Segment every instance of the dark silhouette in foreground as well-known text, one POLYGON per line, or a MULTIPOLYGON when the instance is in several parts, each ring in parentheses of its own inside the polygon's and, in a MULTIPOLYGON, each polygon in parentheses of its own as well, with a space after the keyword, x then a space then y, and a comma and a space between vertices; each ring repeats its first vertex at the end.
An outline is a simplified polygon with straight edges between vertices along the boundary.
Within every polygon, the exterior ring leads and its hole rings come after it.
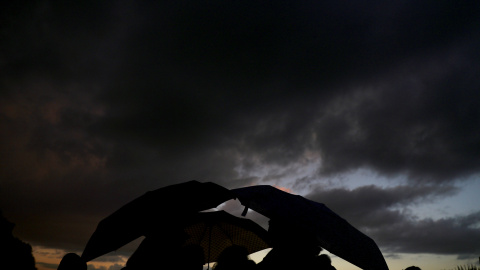
POLYGON ((242 269, 256 264, 247 258, 249 254, 269 247, 268 240, 268 232, 257 224, 250 220, 236 217, 223 211, 214 212, 201 213, 192 216, 190 221, 169 221, 157 230, 149 230, 145 238, 127 261, 125 270, 145 270, 155 268, 160 265, 165 269, 203 269, 203 265, 208 262, 217 262, 218 269, 242 269))
MULTIPOLYGON (((247 210, 251 209, 266 217, 278 222, 288 222, 296 226, 291 226, 291 230, 285 230, 289 237, 295 237, 296 234, 301 233, 304 241, 314 244, 324 247, 330 252, 362 269, 377 270, 388 270, 388 266, 380 250, 374 240, 364 234, 353 226, 346 220, 327 207, 325 204, 310 200, 299 195, 289 193, 268 185, 258 185, 234 189, 231 190, 246 208, 242 214, 247 214, 247 210)), ((279 248, 274 247, 272 251, 277 252, 279 248)), ((285 260, 291 261, 288 255, 285 260)), ((296 252, 293 246, 291 251, 296 252)), ((300 246, 301 242, 295 246, 300 246)), ((299 235, 299 240, 302 240, 299 235)), ((304 252, 309 252, 308 249, 304 252)))
POLYGON ((201 211, 213 208, 224 202, 234 198, 231 191, 217 184, 209 182, 202 183, 197 181, 190 181, 164 187, 148 192, 126 204, 99 222, 97 228, 88 241, 82 254, 82 258, 87 262, 105 254, 116 250, 136 239, 143 236, 150 237, 149 234, 155 234, 161 231, 169 233, 170 228, 176 224, 179 228, 182 220, 187 219, 201 211))
POLYGON ((217 262, 222 252, 230 246, 241 246, 245 248, 249 254, 265 249, 270 247, 269 242, 268 232, 258 224, 251 220, 234 216, 224 211, 216 211, 212 212, 207 212, 199 213, 192 217, 191 221, 186 222, 183 228, 188 235, 185 245, 190 244, 200 245, 204 250, 204 256, 207 262, 217 262))
POLYGON ((13 229, 15 225, 6 219, 0 210, 0 260, 2 264, 2 269, 34 270, 36 270, 35 264, 35 260, 32 254, 32 247, 28 244, 13 236, 13 229))
POLYGON ((85 261, 78 255, 74 253, 67 253, 62 259, 57 269, 58 270, 85 270, 87 269, 87 265, 85 261))
POLYGON ((410 266, 405 269, 406 270, 420 270, 422 269, 416 266, 410 266))
POLYGON ((189 246, 182 247, 180 251, 178 263, 176 267, 176 269, 187 270, 201 270, 203 269, 203 265, 206 263, 203 248, 197 245, 187 245, 189 246))
POLYGON ((148 192, 125 205, 99 222, 97 228, 89 240, 81 258, 86 262, 119 248, 141 236, 145 236, 144 240, 126 263, 126 270, 144 270, 157 268, 172 269, 200 269, 205 263, 216 262, 215 270, 259 268, 261 270, 298 269, 336 270, 327 254, 319 255, 323 248, 363 269, 380 270, 389 270, 377 244, 323 204, 265 185, 229 190, 216 184, 189 181, 148 192), (245 207, 243 217, 250 208, 270 219, 269 232, 250 220, 237 217, 222 211, 202 211, 214 208, 231 198, 237 198, 245 207), (248 259, 248 254, 271 247, 273 248, 258 265, 248 259))
POLYGON ((336 268, 332 265, 331 264, 331 260, 329 256, 325 254, 321 254, 315 258, 315 264, 316 268, 314 269, 323 270, 336 270, 336 268))
POLYGON ((295 228, 295 226, 287 222, 275 220, 270 220, 268 233, 269 232, 271 239, 273 248, 258 265, 260 269, 265 270, 288 269, 319 269, 316 265, 316 259, 322 248, 314 241, 304 232, 295 228))
POLYGON ((183 230, 172 228, 169 233, 161 236, 150 234, 143 240, 135 252, 131 255, 126 264, 127 270, 144 270, 162 267, 165 269, 175 269, 178 263, 182 258, 180 257, 182 246, 185 242, 186 236, 183 230))
POLYGON ((219 257, 218 262, 214 265, 213 270, 252 270, 256 268, 256 263, 249 259, 247 250, 245 247, 241 246, 234 245, 227 248, 223 251, 219 257))

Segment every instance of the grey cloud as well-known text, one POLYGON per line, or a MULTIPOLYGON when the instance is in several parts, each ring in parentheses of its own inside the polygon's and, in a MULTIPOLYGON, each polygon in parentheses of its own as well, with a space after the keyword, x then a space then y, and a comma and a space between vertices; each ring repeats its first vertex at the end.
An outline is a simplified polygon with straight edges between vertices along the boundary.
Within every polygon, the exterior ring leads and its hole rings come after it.
MULTIPOLYGON (((98 119, 89 130, 93 135, 103 137, 120 148, 114 154, 130 152, 121 148, 124 142, 140 142, 147 147, 154 147, 168 156, 173 154, 188 155, 200 145, 205 148, 239 148, 243 152, 251 152, 267 162, 283 164, 296 159, 307 149, 320 152, 323 160, 322 173, 336 173, 360 167, 369 167, 387 174, 406 172, 419 179, 446 180, 478 171, 474 146, 478 116, 476 90, 479 86, 474 75, 478 69, 476 48, 478 43, 475 12, 479 10, 476 4, 460 5, 447 2, 412 6, 398 1, 382 4, 371 2, 362 3, 362 7, 346 6, 336 3, 280 2, 273 4, 211 2, 209 7, 192 3, 188 5, 155 3, 125 6, 121 4, 62 6, 45 5, 37 8, 38 19, 47 26, 39 30, 47 41, 42 48, 61 47, 59 54, 48 59, 59 59, 46 77, 93 81, 101 89, 94 97, 105 106, 105 116, 98 119), (333 114, 328 110, 341 98, 347 99, 344 110, 333 114), (370 88, 372 97, 349 101, 370 88), (451 60, 452 50, 460 50, 461 61, 451 60), (418 55, 433 55, 441 60, 433 59, 418 55), (439 69, 433 76, 425 70, 439 69), (66 42, 72 36, 77 43, 66 42), (79 15, 88 10, 89 17, 79 15)), ((11 30, 28 27, 23 23, 13 24, 11 30)), ((6 65, 20 62, 7 58, 6 65)), ((36 37, 34 32, 24 36, 32 39, 36 37)), ((33 60, 26 57, 26 69, 33 60)), ((27 48, 30 42, 20 43, 27 48)), ((114 155, 112 161, 122 158, 114 155)))
POLYGON ((480 213, 476 212, 467 216, 461 217, 441 219, 436 221, 427 219, 410 222, 400 222, 384 228, 380 228, 372 232, 380 244, 384 246, 388 250, 392 252, 411 253, 424 253, 443 254, 458 255, 461 257, 473 257, 477 256, 479 251, 478 242, 480 239, 480 231, 478 228, 478 223, 480 219, 480 213))
POLYGON ((452 195, 457 190, 449 186, 402 186, 384 189, 373 186, 365 186, 353 190, 337 189, 312 192, 307 198, 324 203, 330 208, 367 234, 387 253, 421 253, 446 254, 470 257, 478 254, 479 250, 477 244, 480 239, 480 230, 478 226, 480 219, 480 213, 476 212, 465 216, 459 216, 435 220, 429 219, 419 219, 405 209, 410 205, 422 202, 426 200, 433 200, 452 195))
POLYGON ((456 193, 458 189, 451 186, 398 186, 391 188, 382 188, 372 185, 369 186, 364 186, 351 190, 339 188, 327 190, 316 190, 307 195, 308 198, 325 204, 334 211, 345 217, 350 223, 361 228, 374 228, 380 226, 387 226, 403 220, 407 214, 402 210, 409 206, 450 196, 456 193))
MULTIPOLYGON (((229 187, 240 187, 258 180, 253 175, 241 176, 235 171, 240 165, 247 169, 270 165, 290 168, 303 160, 306 151, 321 159, 320 175, 343 173, 365 167, 386 175, 408 173, 412 181, 427 180, 446 184, 436 189, 425 185, 416 193, 398 188, 399 195, 386 191, 392 200, 374 188, 364 190, 382 198, 382 206, 371 213, 370 223, 356 216, 358 224, 378 223, 386 216, 401 222, 404 213, 387 207, 421 201, 421 192, 429 198, 450 194, 448 181, 478 172, 479 97, 478 90, 479 2, 425 1, 418 5, 402 1, 349 3, 331 2, 280 1, 270 3, 213 1, 206 5, 197 1, 132 3, 104 3, 92 2, 53 4, 47 0, 23 5, 14 3, 2 4, 1 22, 0 88, 0 152, 8 154, 0 156, 0 206, 18 225, 19 232, 27 241, 80 250, 100 219, 147 190, 191 179, 214 181, 229 187)), ((269 175, 264 178, 276 182, 276 176, 269 175)), ((339 201, 339 209, 347 210, 339 201)), ((302 181, 310 183, 312 176, 302 181)))
POLYGON ((321 173, 332 173, 360 167, 368 167, 388 175, 402 172, 407 173, 416 180, 442 181, 469 174, 479 169, 473 161, 478 158, 475 153, 476 147, 473 142, 478 140, 474 132, 478 127, 477 123, 480 115, 476 105, 478 83, 473 74, 478 68, 476 63, 468 59, 468 53, 453 51, 439 59, 427 59, 427 64, 417 63, 417 69, 414 74, 410 71, 404 72, 405 67, 400 68, 397 72, 372 84, 359 85, 360 89, 356 94, 349 94, 338 99, 326 109, 316 128, 319 139, 319 148, 324 158, 324 166, 321 173), (437 69, 432 66, 442 66, 437 69))

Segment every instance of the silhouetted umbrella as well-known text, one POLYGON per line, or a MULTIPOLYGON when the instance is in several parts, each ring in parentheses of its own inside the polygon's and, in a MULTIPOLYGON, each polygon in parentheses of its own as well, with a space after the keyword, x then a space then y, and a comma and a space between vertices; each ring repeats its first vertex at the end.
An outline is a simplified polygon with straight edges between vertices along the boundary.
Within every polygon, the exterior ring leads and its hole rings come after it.
POLYGON ((168 232, 168 228, 174 227, 177 224, 182 224, 185 219, 197 212, 213 208, 226 201, 233 198, 232 193, 227 189, 219 185, 209 182, 205 183, 201 183, 197 181, 190 181, 183 183, 169 186, 150 191, 125 205, 101 221, 98 225, 96 230, 89 240, 83 252, 82 257, 85 261, 89 261, 117 249, 141 236, 147 236, 150 234, 158 234, 162 232, 168 232))
POLYGON ((249 254, 271 247, 268 240, 268 232, 255 222, 249 219, 237 217, 230 214, 224 211, 216 211, 214 212, 206 212, 200 213, 190 222, 184 227, 184 231, 188 234, 189 238, 186 241, 185 246, 192 245, 198 245, 203 248, 206 262, 215 262, 222 251, 226 248, 233 245, 242 246, 246 248, 249 254))
MULTIPOLYGON (((370 238, 355 228, 346 221, 324 205, 324 204, 309 200, 301 196, 290 194, 268 185, 259 185, 232 190, 243 205, 271 219, 276 221, 280 220, 294 225, 295 228, 305 234, 312 235, 320 246, 332 253, 363 269, 374 270, 388 270, 388 267, 383 256, 375 242, 370 238)), ((292 234, 296 233, 292 230, 292 234)))

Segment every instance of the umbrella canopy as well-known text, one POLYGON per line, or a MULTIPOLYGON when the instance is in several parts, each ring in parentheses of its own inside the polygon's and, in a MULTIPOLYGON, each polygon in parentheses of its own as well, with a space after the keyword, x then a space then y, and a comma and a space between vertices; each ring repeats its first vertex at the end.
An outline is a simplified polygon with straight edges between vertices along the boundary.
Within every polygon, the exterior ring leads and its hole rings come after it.
POLYGON ((200 213, 190 222, 184 227, 184 231, 188 234, 189 238, 186 241, 185 246, 192 245, 198 245, 203 248, 206 262, 216 262, 221 252, 226 248, 233 245, 242 246, 246 248, 249 254, 271 247, 268 239, 268 232, 252 220, 234 216, 224 211, 216 211, 214 212, 206 212, 200 213))
POLYGON ((166 231, 176 223, 181 225, 183 220, 196 213, 208 209, 213 208, 226 201, 233 198, 232 193, 227 189, 219 185, 210 182, 202 183, 195 181, 191 181, 183 183, 167 186, 147 193, 128 203, 101 221, 100 221, 95 231, 89 240, 83 252, 82 257, 85 261, 89 261, 117 249, 141 236, 146 236, 159 233, 162 229, 166 231))
POLYGON ((375 242, 370 238, 352 226, 345 220, 321 203, 309 200, 301 196, 288 193, 268 185, 259 185, 232 190, 243 205, 273 220, 287 223, 293 225, 294 230, 300 231, 304 235, 311 235, 318 244, 330 252, 363 269, 370 270, 388 270, 388 267, 381 252, 375 242))

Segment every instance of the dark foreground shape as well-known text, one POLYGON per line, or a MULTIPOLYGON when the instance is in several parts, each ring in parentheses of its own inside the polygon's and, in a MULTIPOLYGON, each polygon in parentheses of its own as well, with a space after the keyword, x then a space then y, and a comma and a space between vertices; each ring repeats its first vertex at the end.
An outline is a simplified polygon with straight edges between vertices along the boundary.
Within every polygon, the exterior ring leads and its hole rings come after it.
POLYGON ((185 231, 188 235, 185 245, 198 245, 203 248, 206 262, 217 262, 220 255, 225 249, 234 246, 239 246, 245 249, 246 254, 250 254, 271 247, 268 232, 252 220, 234 216, 224 211, 209 212, 200 213, 193 218, 191 222, 186 222, 185 231))
POLYGON ((34 257, 32 255, 32 249, 30 245, 24 242, 17 238, 13 234, 13 229, 15 225, 6 219, 0 210, 0 260, 2 263, 1 269, 6 269, 31 270, 36 270, 34 257))
POLYGON ((216 207, 220 204, 226 201, 234 198, 231 192, 227 189, 219 185, 209 182, 205 183, 201 183, 197 181, 191 181, 183 183, 169 186, 148 192, 122 207, 112 214, 101 221, 85 247, 82 257, 85 261, 89 261, 119 248, 141 236, 146 236, 164 233, 168 233, 171 228, 181 226, 185 219, 200 211, 216 207))
POLYGON ((232 190, 243 205, 279 223, 288 224, 291 228, 290 234, 294 235, 299 232, 303 235, 307 234, 317 241, 317 244, 334 254, 363 269, 370 270, 388 270, 388 267, 383 256, 375 242, 370 238, 355 228, 346 221, 324 205, 324 204, 309 200, 301 196, 291 194, 267 185, 259 185, 232 190))
POLYGON ((230 246, 223 251, 220 255, 213 269, 216 270, 251 270, 256 269, 256 265, 254 261, 250 260, 248 257, 249 253, 245 247, 239 246, 230 246))
POLYGON ((81 257, 74 253, 67 253, 62 259, 57 269, 58 270, 87 270, 87 265, 86 263, 81 257))
POLYGON ((159 234, 147 236, 128 260, 126 270, 144 270, 158 268, 160 263, 163 269, 202 269, 204 264, 208 262, 218 262, 223 253, 227 250, 244 250, 245 259, 250 254, 270 247, 268 237, 268 232, 259 225, 251 220, 234 216, 224 211, 215 211, 197 213, 180 226, 174 228, 170 228, 170 231, 159 234))

